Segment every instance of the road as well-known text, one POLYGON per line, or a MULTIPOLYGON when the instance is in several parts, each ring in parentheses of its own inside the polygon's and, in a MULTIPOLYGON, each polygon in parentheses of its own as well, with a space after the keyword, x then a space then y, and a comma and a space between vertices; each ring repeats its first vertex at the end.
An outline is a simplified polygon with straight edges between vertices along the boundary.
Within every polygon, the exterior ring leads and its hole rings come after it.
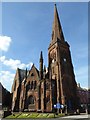
MULTIPOLYGON (((52 119, 51 118, 46 120, 89 120, 90 119, 90 115, 73 115, 73 116, 65 116, 65 117, 60 117, 60 118, 52 118, 52 119)), ((45 120, 45 119, 36 119, 36 120, 45 120)), ((22 120, 29 120, 29 119, 22 119, 22 120)), ((2 119, 2 120, 7 120, 7 119, 2 119)), ((15 119, 10 119, 10 120, 15 120, 15 119)), ((31 119, 31 120, 35 120, 35 119, 31 119)), ((17 119, 17 120, 20 120, 20 119, 17 119)), ((0 119, 1 120, 1 119, 0 119)), ((8 120, 9 120, 9 119, 8 120)))

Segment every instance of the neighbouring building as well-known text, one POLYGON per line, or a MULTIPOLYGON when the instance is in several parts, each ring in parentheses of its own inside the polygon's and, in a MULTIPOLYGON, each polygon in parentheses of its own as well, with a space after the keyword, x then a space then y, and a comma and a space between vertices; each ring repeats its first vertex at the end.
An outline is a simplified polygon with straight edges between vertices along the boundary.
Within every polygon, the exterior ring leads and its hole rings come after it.
POLYGON ((11 108, 12 99, 12 95, 9 91, 5 89, 1 83, 0 84, 0 110, 10 110, 11 108))
POLYGON ((82 105, 83 104, 88 104, 89 102, 89 95, 88 97, 89 93, 88 89, 82 88, 79 83, 77 86, 77 93, 80 100, 80 104, 82 105))
POLYGON ((61 25, 59 18, 57 8, 55 4, 54 9, 54 19, 52 29, 52 35, 50 43, 48 49, 48 70, 43 64, 43 55, 41 51, 39 63, 40 65, 39 71, 34 64, 32 66, 30 70, 22 70, 18 68, 17 69, 16 73, 12 87, 12 91, 13 95, 12 100, 12 111, 34 111, 49 112, 53 112, 54 106, 54 104, 59 103, 65 105, 67 105, 67 109, 76 110, 78 107, 77 87, 77 82, 76 84, 73 66, 71 56, 70 50, 70 46, 67 41, 65 41, 61 25))
POLYGON ((88 89, 82 88, 78 82, 77 87, 77 95, 79 99, 79 105, 81 112, 84 111, 85 112, 87 108, 90 113, 90 90, 88 89))

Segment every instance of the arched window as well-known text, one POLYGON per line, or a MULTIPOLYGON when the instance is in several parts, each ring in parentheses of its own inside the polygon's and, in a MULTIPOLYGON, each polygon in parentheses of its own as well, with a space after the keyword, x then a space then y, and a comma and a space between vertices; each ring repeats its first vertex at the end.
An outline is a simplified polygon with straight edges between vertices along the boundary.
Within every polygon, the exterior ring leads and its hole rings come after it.
POLYGON ((49 83, 46 83, 46 89, 48 90, 50 86, 49 87, 49 83))
POLYGON ((34 98, 31 94, 31 96, 29 96, 28 101, 29 104, 34 104, 34 98))
POLYGON ((27 85, 27 92, 30 88, 30 80, 27 85))
POLYGON ((31 89, 33 89, 33 81, 31 81, 31 89))
POLYGON ((31 76, 34 76, 34 73, 31 73, 31 76))
POLYGON ((34 81, 34 87, 33 85, 35 91, 36 87, 36 81, 34 81))

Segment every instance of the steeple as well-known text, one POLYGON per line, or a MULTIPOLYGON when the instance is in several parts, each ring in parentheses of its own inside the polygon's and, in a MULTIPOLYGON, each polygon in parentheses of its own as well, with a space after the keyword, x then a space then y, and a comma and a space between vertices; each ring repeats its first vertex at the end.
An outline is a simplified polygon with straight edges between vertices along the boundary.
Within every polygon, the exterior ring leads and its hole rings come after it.
POLYGON ((61 25, 60 22, 58 13, 57 8, 55 3, 54 10, 54 18, 52 30, 52 38, 51 42, 55 42, 57 39, 63 41, 64 41, 64 38, 61 25))

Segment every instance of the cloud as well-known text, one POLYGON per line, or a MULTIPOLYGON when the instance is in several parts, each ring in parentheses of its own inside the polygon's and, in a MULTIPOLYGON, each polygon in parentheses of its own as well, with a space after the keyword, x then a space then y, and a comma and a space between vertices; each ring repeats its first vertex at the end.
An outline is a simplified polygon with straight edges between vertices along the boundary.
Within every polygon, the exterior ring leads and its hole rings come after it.
POLYGON ((12 86, 15 74, 14 74, 9 71, 0 71, 0 81, 5 88, 8 88, 9 91, 11 91, 11 86, 12 86))
POLYGON ((11 41, 12 41, 10 37, 6 36, 0 36, 0 50, 3 51, 7 52, 9 48, 11 41))
POLYGON ((0 59, 0 66, 1 64, 3 68, 4 64, 6 69, 7 66, 10 70, 11 69, 10 71, 5 71, 1 70, 0 73, 0 81, 4 87, 8 89, 10 92, 11 90, 11 89, 13 82, 15 74, 16 73, 11 72, 13 71, 11 70, 16 70, 18 68, 22 69, 29 68, 34 64, 31 62, 27 64, 22 63, 20 60, 16 60, 9 58, 11 59, 7 59, 5 56, 1 56, 0 59))
POLYGON ((5 56, 1 56, 0 58, 0 62, 4 65, 14 70, 16 70, 18 68, 24 69, 32 66, 33 63, 31 62, 27 64, 22 63, 20 60, 16 60, 9 58, 11 59, 6 59, 6 57, 5 56))

